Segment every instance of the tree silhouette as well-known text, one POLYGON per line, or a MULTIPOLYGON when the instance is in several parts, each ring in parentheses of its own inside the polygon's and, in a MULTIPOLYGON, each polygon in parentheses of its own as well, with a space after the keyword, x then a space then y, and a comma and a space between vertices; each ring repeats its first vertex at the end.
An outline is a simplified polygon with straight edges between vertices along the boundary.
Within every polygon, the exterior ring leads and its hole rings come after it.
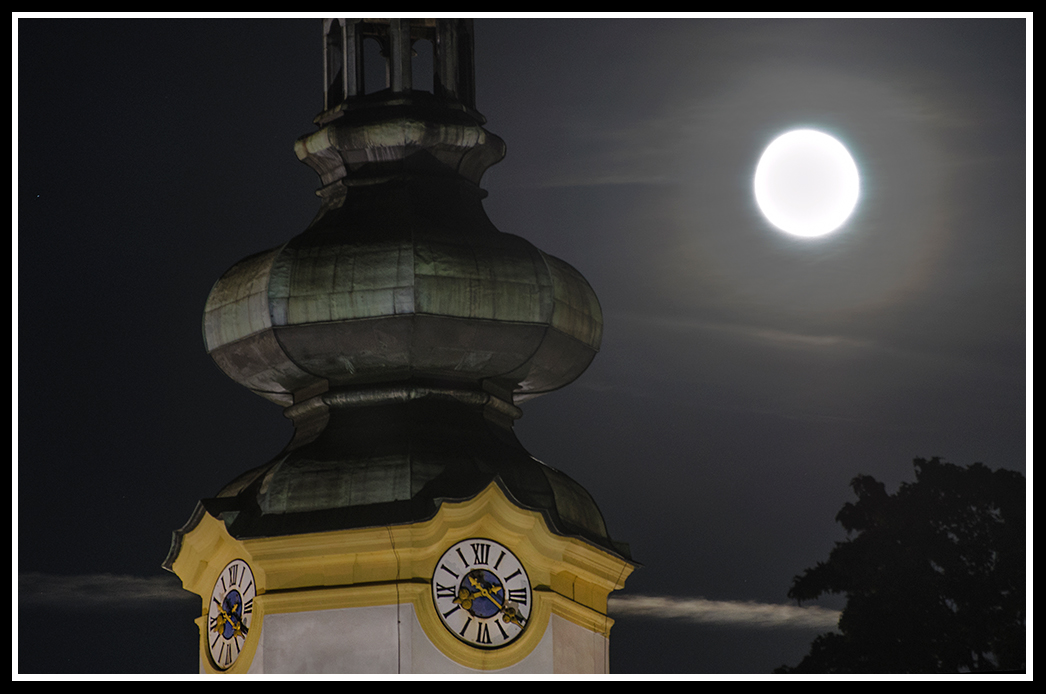
POLYGON ((848 599, 835 632, 819 635, 812 643, 810 653, 794 668, 782 666, 777 673, 921 673, 1019 671, 1025 669, 1025 477, 1016 471, 990 469, 979 463, 963 468, 934 459, 914 459, 916 483, 903 483, 894 495, 887 494, 882 483, 861 474, 850 482, 858 502, 846 503, 835 519, 847 530, 848 540, 837 543, 827 560, 795 577, 788 596, 802 603, 826 594, 845 594, 848 599))

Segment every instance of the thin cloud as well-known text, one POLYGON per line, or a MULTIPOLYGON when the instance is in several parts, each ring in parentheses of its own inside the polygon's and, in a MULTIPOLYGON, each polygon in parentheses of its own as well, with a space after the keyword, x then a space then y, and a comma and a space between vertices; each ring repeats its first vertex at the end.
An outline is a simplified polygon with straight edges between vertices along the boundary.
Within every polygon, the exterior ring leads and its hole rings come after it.
POLYGON ((166 609, 199 601, 199 597, 181 588, 179 580, 173 576, 144 577, 108 574, 70 575, 52 575, 35 572, 19 574, 18 599, 20 607, 44 607, 48 608, 93 610, 98 609, 166 609))
MULTIPOLYGON (((32 572, 19 575, 18 599, 21 607, 45 607, 55 609, 163 609, 192 604, 200 598, 180 588, 177 577, 144 577, 108 574, 70 575, 53 575, 32 572)), ((635 596, 612 597, 609 602, 609 613, 615 617, 626 616, 653 619, 679 619, 706 624, 742 626, 757 628, 777 628, 830 629, 836 626, 840 613, 816 606, 802 607, 788 605, 639 595, 635 596)))
POLYGON ((934 367, 938 369, 946 368, 965 373, 990 369, 995 373, 999 371, 1005 376, 1008 365, 1002 366, 996 361, 963 355, 957 355, 936 349, 931 350, 917 346, 905 346, 902 339, 892 343, 842 335, 812 334, 760 326, 707 321, 685 316, 659 315, 644 315, 622 312, 605 314, 620 325, 632 324, 634 330, 648 331, 652 328, 681 332, 692 332, 721 335, 729 339, 741 340, 783 349, 799 349, 871 354, 885 356, 925 368, 934 367))
POLYGON ((702 598, 688 598, 638 595, 634 596, 611 597, 609 601, 609 613, 616 618, 624 616, 653 619, 677 619, 704 624, 773 629, 789 628, 800 629, 831 629, 836 627, 840 616, 840 612, 817 606, 802 607, 784 604, 771 604, 750 602, 709 600, 702 598))
POLYGON ((665 161, 680 138, 673 134, 682 129, 683 117, 651 119, 638 125, 615 128, 601 127, 595 123, 577 124, 569 136, 579 143, 578 150, 584 154, 559 162, 562 168, 558 171, 545 170, 542 176, 536 178, 538 188, 561 188, 612 185, 644 185, 661 186, 679 183, 665 167, 665 161))
POLYGON ((700 320, 688 317, 639 315, 627 313, 610 314, 615 318, 625 321, 631 321, 671 330, 712 332, 752 341, 784 347, 793 347, 831 349, 844 348, 854 350, 884 350, 882 346, 873 341, 841 335, 813 335, 752 325, 721 323, 700 320))

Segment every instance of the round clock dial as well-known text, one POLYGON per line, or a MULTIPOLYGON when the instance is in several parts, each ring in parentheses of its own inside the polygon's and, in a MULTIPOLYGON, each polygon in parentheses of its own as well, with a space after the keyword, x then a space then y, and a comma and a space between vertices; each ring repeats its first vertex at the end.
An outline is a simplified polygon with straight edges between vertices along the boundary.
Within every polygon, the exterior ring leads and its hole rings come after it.
POLYGON ((432 582, 433 599, 438 613, 446 627, 460 639, 476 647, 493 648, 503 646, 518 638, 527 625, 532 603, 531 585, 526 572, 518 558, 507 548, 499 543, 488 539, 466 539, 450 547, 437 562, 432 582))
POLYGON ((248 635, 253 611, 253 604, 256 593, 255 579, 249 566, 244 560, 236 559, 228 564, 222 571, 215 584, 209 605, 207 641, 212 662, 214 666, 221 670, 227 669, 235 663, 241 652, 248 635))

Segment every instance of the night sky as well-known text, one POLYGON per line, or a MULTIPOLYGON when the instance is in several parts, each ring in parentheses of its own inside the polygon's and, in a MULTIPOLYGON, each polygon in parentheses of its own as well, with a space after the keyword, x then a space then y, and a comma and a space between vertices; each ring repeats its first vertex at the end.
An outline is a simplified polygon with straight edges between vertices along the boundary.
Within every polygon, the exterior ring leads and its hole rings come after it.
MULTIPOLYGON (((846 533, 833 521, 856 474, 872 474, 891 490, 914 478, 912 458, 938 456, 963 466, 977 462, 1028 473, 1026 343, 1028 206, 1026 20, 1016 19, 476 19, 476 105, 508 147, 507 157, 484 176, 485 210, 500 231, 518 235, 581 270, 600 298, 605 324, 601 353, 576 383, 523 405, 518 437, 535 457, 575 478, 593 494, 615 539, 630 543, 639 567, 612 605, 611 666, 613 673, 757 674, 800 661, 814 635, 830 628, 841 600, 798 610, 786 597, 793 577, 822 559, 846 533), (847 224, 826 238, 798 240, 773 229, 756 209, 751 182, 759 155, 776 135, 798 127, 821 128, 847 145, 861 173, 861 200, 847 224)), ((198 604, 160 564, 197 501, 280 452, 293 430, 279 408, 227 379, 203 350, 203 304, 213 283, 240 258, 281 244, 305 229, 318 209, 316 173, 295 159, 292 146, 323 106, 320 20, 20 19, 16 21, 16 375, 15 558, 18 590, 15 671, 22 673, 195 673, 198 604)))

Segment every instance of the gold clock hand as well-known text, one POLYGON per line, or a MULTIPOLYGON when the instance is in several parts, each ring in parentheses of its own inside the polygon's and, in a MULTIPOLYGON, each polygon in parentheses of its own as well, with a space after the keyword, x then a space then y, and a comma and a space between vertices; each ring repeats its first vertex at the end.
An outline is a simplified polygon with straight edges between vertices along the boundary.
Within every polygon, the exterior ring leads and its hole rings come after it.
POLYGON ((453 602, 460 605, 464 609, 469 611, 475 598, 473 595, 466 587, 461 587, 459 591, 458 596, 453 599, 453 602))
MULTIPOLYGON (((479 588, 478 592, 473 594, 474 596, 478 594, 491 600, 502 613, 502 619, 507 623, 513 623, 522 628, 524 621, 519 612, 515 607, 505 604, 499 604, 494 595, 486 588, 479 588)), ((492 590, 496 591, 501 590, 501 586, 497 586, 492 590)))
POLYGON ((233 639, 237 636, 242 636, 247 637, 248 629, 241 619, 234 624, 233 639))
POLYGON ((492 590, 495 592, 502 590, 502 586, 494 586, 489 588, 485 588, 478 579, 473 576, 469 576, 469 579, 473 586, 483 591, 492 590))
POLYGON ((514 623, 522 628, 523 626, 523 620, 516 608, 512 606, 506 606, 503 611, 502 618, 506 623, 514 623))
POLYGON ((218 632, 222 632, 226 623, 230 623, 232 621, 228 613, 219 605, 218 607, 219 613, 215 619, 215 624, 211 627, 212 631, 218 632))
POLYGON ((222 606, 218 604, 219 613, 215 620, 215 624, 210 628, 215 632, 223 632, 225 624, 229 623, 233 624, 234 630, 233 636, 244 634, 246 629, 242 621, 242 615, 239 615, 237 619, 233 619, 236 614, 235 606, 231 614, 226 612, 222 606))
MULTIPOLYGON (((503 620, 507 623, 514 623, 522 628, 523 624, 523 619, 516 608, 505 604, 499 604, 497 600, 490 590, 481 586, 479 581, 475 577, 469 576, 470 582, 479 589, 472 596, 478 595, 489 598, 495 604, 502 613, 503 620)), ((492 587, 494 592, 500 591, 503 586, 492 587)))
POLYGON ((495 604, 499 611, 504 610, 504 605, 498 602, 494 595, 487 589, 483 589, 482 594, 490 600, 495 604))
MULTIPOLYGON (((478 589, 477 592, 473 593, 473 596, 477 595, 488 598, 498 609, 500 611, 504 610, 504 606, 497 601, 488 588, 481 586, 479 581, 474 577, 470 576, 469 579, 472 584, 478 589)), ((494 591, 500 591, 503 587, 499 586, 494 587, 494 591)))

